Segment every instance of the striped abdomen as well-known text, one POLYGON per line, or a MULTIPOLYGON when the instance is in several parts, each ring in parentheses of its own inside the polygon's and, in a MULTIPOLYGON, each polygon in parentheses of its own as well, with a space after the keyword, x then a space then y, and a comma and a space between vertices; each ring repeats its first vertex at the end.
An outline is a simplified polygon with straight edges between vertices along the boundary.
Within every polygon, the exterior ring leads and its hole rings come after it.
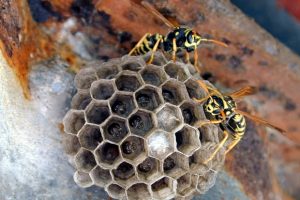
MULTIPOLYGON (((157 33, 155 34, 148 34, 147 36, 142 42, 135 50, 133 53, 133 55, 143 55, 147 53, 153 49, 157 41, 162 40, 164 36, 157 33)), ((157 47, 160 48, 160 45, 157 47)))

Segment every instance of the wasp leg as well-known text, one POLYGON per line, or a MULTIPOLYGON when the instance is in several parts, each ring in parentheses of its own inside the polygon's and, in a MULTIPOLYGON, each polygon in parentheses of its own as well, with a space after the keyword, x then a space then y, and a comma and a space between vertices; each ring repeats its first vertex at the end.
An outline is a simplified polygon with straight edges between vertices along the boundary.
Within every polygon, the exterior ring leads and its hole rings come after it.
POLYGON ((187 63, 190 63, 190 57, 188 52, 186 50, 185 53, 185 59, 187 63))
POLYGON ((230 151, 232 150, 232 147, 233 149, 236 145, 241 139, 241 137, 237 137, 239 138, 235 138, 229 145, 225 153, 226 154, 230 151))
POLYGON ((154 54, 157 50, 158 46, 160 43, 161 41, 162 43, 162 39, 158 39, 160 40, 157 40, 152 50, 151 56, 150 57, 148 61, 147 60, 147 64, 151 64, 154 58, 154 54))
POLYGON ((150 36, 152 35, 150 33, 146 33, 139 41, 129 53, 129 55, 132 55, 135 51, 135 50, 141 46, 141 45, 149 35, 150 36))
POLYGON ((221 120, 211 120, 202 122, 198 122, 195 126, 196 127, 200 127, 207 124, 218 124, 224 121, 223 119, 221 120))
POLYGON ((197 46, 195 46, 194 53, 194 66, 198 73, 202 72, 201 71, 198 65, 198 57, 197 46))
POLYGON ((227 131, 222 132, 224 133, 224 137, 220 143, 219 143, 217 147, 214 151, 214 152, 210 155, 211 156, 202 163, 206 164, 211 160, 212 160, 222 147, 226 141, 228 137, 228 135, 227 131))
POLYGON ((174 37, 173 42, 173 46, 172 59, 174 63, 176 60, 176 55, 177 49, 176 40, 174 37))

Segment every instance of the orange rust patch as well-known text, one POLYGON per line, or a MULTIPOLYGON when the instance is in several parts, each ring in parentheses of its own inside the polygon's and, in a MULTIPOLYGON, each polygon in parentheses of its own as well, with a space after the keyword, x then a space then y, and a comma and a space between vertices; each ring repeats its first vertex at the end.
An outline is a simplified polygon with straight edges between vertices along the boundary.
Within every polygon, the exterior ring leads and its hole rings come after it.
POLYGON ((0 47, 5 58, 11 67, 12 67, 20 81, 25 97, 29 99, 30 95, 27 76, 28 76, 30 62, 38 60, 47 56, 51 53, 53 49, 48 37, 46 37, 33 21, 29 12, 28 6, 26 2, 20 0, 16 1, 12 1, 0 0, 0 8, 4 10, 1 11, 0 20, 0 47))

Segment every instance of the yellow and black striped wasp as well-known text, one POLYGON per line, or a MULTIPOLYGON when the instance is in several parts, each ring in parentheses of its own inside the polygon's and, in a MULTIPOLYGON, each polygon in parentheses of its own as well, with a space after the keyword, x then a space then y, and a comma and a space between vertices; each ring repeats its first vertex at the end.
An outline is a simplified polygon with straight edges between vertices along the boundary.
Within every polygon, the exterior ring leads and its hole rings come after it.
POLYGON ((197 65, 198 59, 198 55, 196 50, 202 41, 211 42, 223 46, 228 47, 225 43, 216 40, 204 38, 200 36, 201 35, 190 28, 181 26, 175 26, 160 13, 150 4, 148 2, 142 1, 141 4, 149 11, 154 15, 164 22, 169 28, 173 29, 165 36, 158 33, 153 34, 149 33, 146 33, 129 53, 129 55, 141 55, 145 54, 150 51, 152 51, 151 55, 148 61, 148 64, 153 62, 154 52, 160 49, 166 52, 172 52, 172 59, 175 63, 176 57, 176 52, 180 49, 185 50, 185 54, 187 62, 190 62, 189 55, 190 52, 194 51, 194 66, 199 73, 200 71, 197 65))
POLYGON ((230 144, 229 144, 225 153, 228 153, 242 138, 245 132, 246 128, 246 122, 245 117, 262 124, 272 128, 282 133, 286 133, 284 130, 270 123, 265 120, 258 117, 237 109, 236 99, 253 94, 256 92, 255 88, 251 86, 247 86, 237 91, 227 95, 223 95, 217 90, 206 85, 203 81, 199 80, 198 82, 201 87, 208 93, 208 96, 202 99, 193 99, 199 103, 203 103, 203 109, 206 116, 209 121, 207 122, 198 123, 196 126, 201 126, 212 123, 214 124, 218 124, 224 133, 224 137, 220 142, 217 147, 207 160, 204 162, 205 164, 214 158, 218 151, 222 148, 229 137, 233 138, 230 144))

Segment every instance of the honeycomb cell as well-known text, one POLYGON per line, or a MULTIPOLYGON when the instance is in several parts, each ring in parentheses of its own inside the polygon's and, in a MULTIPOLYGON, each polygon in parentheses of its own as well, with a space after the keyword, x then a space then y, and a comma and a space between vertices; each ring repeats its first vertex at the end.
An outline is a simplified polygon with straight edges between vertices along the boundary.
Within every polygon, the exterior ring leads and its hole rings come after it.
POLYGON ((176 146, 178 150, 179 151, 186 155, 190 155, 194 152, 199 148, 201 147, 201 144, 199 138, 199 134, 197 130, 196 129, 186 125, 180 130, 175 133, 176 142, 176 146))
POLYGON ((168 80, 162 87, 162 95, 165 101, 172 104, 177 105, 179 105, 183 100, 187 99, 188 94, 187 93, 185 86, 180 82, 175 80, 168 80))
POLYGON ((142 69, 142 68, 141 64, 140 64, 136 62, 133 61, 131 62, 126 63, 121 66, 122 70, 127 70, 137 72, 142 69))
POLYGON ((159 86, 166 81, 166 75, 164 71, 158 67, 152 66, 154 65, 150 65, 146 67, 140 72, 140 73, 145 83, 150 84, 155 86, 159 86))
POLYGON ((68 112, 64 118, 63 122, 64 126, 64 130, 66 133, 77 134, 80 129, 82 128, 85 123, 84 113, 85 112, 72 110, 68 112))
POLYGON ((206 173, 198 178, 197 191, 198 192, 201 194, 203 194, 207 192, 208 190, 209 189, 215 184, 217 172, 212 170, 211 170, 207 173, 206 173))
POLYGON ((130 116, 129 121, 129 126, 132 133, 141 136, 145 136, 154 126, 154 122, 151 114, 145 111, 138 110, 137 112, 130 116))
POLYGON ((96 69, 96 72, 99 79, 112 79, 118 74, 120 70, 117 65, 119 64, 119 61, 116 60, 111 63, 104 63, 96 69))
POLYGON ((147 158, 137 166, 137 170, 139 178, 141 178, 145 180, 151 180, 159 174, 159 161, 157 159, 150 157, 147 158))
POLYGON ((177 64, 173 63, 168 63, 164 68, 165 72, 172 78, 176 79, 180 81, 185 81, 188 77, 189 72, 187 71, 181 66, 177 64))
POLYGON ((155 88, 147 86, 147 87, 144 88, 136 92, 135 97, 137 103, 139 107, 147 110, 152 111, 159 107, 162 102, 162 100, 157 91, 155 88))
POLYGON ((121 94, 116 94, 110 102, 111 108, 113 113, 114 113, 122 117, 126 117, 131 114, 135 107, 133 96, 129 95, 121 94))
POLYGON ((126 194, 125 193, 125 189, 117 184, 112 184, 108 186, 107 191, 110 197, 114 198, 115 199, 122 199, 124 198, 126 194))
POLYGON ((194 103, 195 102, 189 101, 185 101, 180 107, 183 118, 185 123, 191 125, 196 125, 196 121, 197 122, 200 120, 206 120, 205 115, 201 106, 194 103))
POLYGON ((201 99, 206 97, 207 95, 207 94, 203 88, 201 87, 197 81, 198 80, 196 80, 192 78, 191 78, 185 82, 185 85, 188 92, 190 98, 193 99, 193 98, 197 99, 201 99))
POLYGON ((163 177, 152 184, 151 187, 153 193, 153 197, 156 199, 170 199, 175 197, 176 191, 176 185, 175 181, 171 178, 167 177, 163 177))
POLYGON ((80 172, 81 171, 76 171, 73 177, 75 182, 77 182, 75 183, 79 185, 79 186, 84 188, 89 187, 93 185, 93 182, 91 178, 88 173, 80 172))
POLYGON ((98 166, 93 169, 92 170, 90 173, 91 178, 96 185, 100 187, 104 187, 109 184, 112 180, 112 178, 110 174, 109 170, 106 170, 98 166))
POLYGON ((143 183, 137 183, 133 185, 127 190, 127 193, 128 199, 137 200, 151 199, 151 195, 148 188, 147 184, 143 183))
POLYGON ((90 96, 90 92, 87 90, 80 90, 73 98, 71 103, 71 107, 72 109, 83 110, 86 108, 91 101, 93 99, 90 96))
POLYGON ((75 159, 75 163, 79 171, 85 172, 87 173, 91 171, 91 169, 95 167, 96 163, 93 153, 89 151, 82 148, 81 148, 77 154, 76 153, 75 159))
POLYGON ((128 133, 128 129, 125 120, 117 117, 111 117, 103 127, 104 133, 104 138, 108 140, 117 143, 121 141, 128 133))
POLYGON ((166 157, 171 154, 174 150, 174 139, 172 135, 162 130, 156 130, 151 133, 147 140, 148 146, 148 151, 149 155, 160 160, 164 159, 166 157))
POLYGON ((118 162, 120 159, 120 155, 118 146, 107 142, 102 144, 95 150, 95 157, 98 164, 106 167, 106 168, 110 168, 113 164, 118 162))
POLYGON ((93 81, 97 80, 96 71, 92 68, 85 68, 81 70, 77 73, 77 74, 75 78, 75 85, 77 89, 89 89, 93 81))
POLYGON ((118 89, 118 90, 122 91, 133 92, 137 90, 141 85, 141 83, 136 74, 132 73, 123 73, 123 74, 119 76, 116 80, 116 85, 118 89))
POLYGON ((133 136, 129 136, 121 145, 121 151, 124 158, 128 159, 133 161, 143 159, 145 156, 145 150, 144 143, 144 139, 137 137, 133 136))
POLYGON ((77 135, 69 134, 64 133, 62 139, 64 149, 67 154, 74 155, 77 153, 81 146, 77 137, 75 136, 77 135))
POLYGON ((165 173, 169 176, 174 177, 172 178, 177 178, 181 176, 186 173, 186 172, 189 168, 188 158, 182 154, 177 152, 174 153, 166 158, 163 163, 163 169, 165 173))
POLYGON ((101 103, 93 101, 92 101, 86 109, 86 117, 88 122, 91 123, 96 124, 100 124, 102 123, 109 117, 110 113, 108 105, 105 103, 101 103))
MULTIPOLYGON (((207 146, 209 144, 205 144, 203 147, 198 150, 191 156, 189 157, 189 161, 190 171, 194 174, 202 175, 206 173, 210 170, 211 170, 212 164, 212 162, 211 161, 205 164, 204 163, 209 157, 213 151, 210 151, 207 146)), ((214 145, 213 145, 214 147, 216 146, 214 145)))
MULTIPOLYGON (((159 52, 155 52, 154 54, 154 58, 151 64, 152 65, 162 66, 163 65, 167 63, 167 61, 165 57, 160 53, 159 52)), ((150 51, 150 53, 143 55, 143 58, 146 63, 149 60, 151 53, 150 51)))
POLYGON ((94 150, 103 140, 99 127, 94 125, 86 124, 80 131, 78 135, 81 146, 89 150, 94 150))
POLYGON ((219 142, 218 133, 218 128, 214 125, 205 125, 198 128, 199 134, 199 139, 202 145, 203 144, 212 142, 217 143, 219 142))
POLYGON ((192 187, 191 186, 192 183, 190 182, 192 181, 191 178, 191 174, 187 173, 183 175, 177 179, 177 193, 178 193, 182 196, 189 196, 195 189, 192 187))
POLYGON ((110 98, 113 95, 114 91, 113 81, 107 80, 100 80, 93 82, 91 86, 91 94, 94 99, 101 100, 106 100, 110 98))
POLYGON ((125 186, 131 183, 135 180, 136 180, 135 171, 134 166, 126 162, 122 162, 117 168, 112 170, 112 171, 114 178, 115 181, 122 185, 126 185, 125 186))
POLYGON ((177 128, 182 122, 183 121, 182 118, 180 111, 178 108, 169 104, 167 104, 159 110, 156 115, 157 116, 158 126, 160 128, 164 130, 169 132, 177 128))

